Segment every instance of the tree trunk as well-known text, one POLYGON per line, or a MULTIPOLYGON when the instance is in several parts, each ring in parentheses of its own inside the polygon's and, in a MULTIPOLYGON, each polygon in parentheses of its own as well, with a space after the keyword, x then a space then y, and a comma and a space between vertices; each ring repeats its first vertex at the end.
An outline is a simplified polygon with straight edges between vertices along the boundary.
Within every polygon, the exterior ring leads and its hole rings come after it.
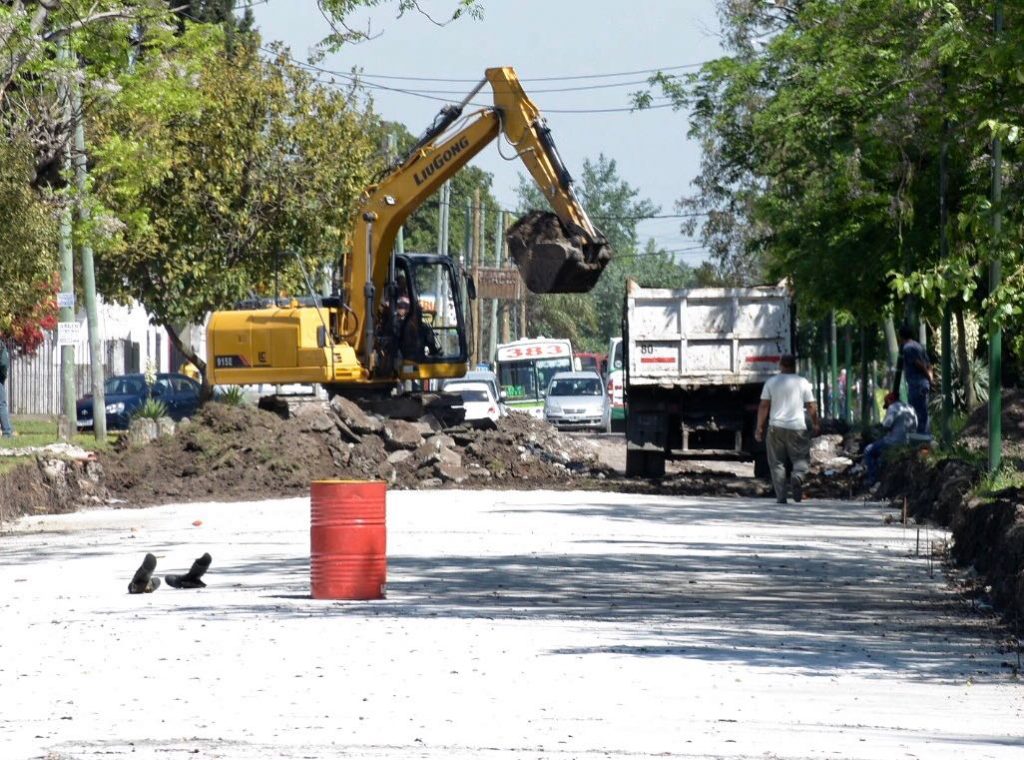
POLYGON ((163 325, 174 347, 185 356, 200 371, 200 379, 202 387, 201 396, 202 401, 206 401, 213 397, 213 387, 209 383, 207 376, 207 364, 193 349, 190 345, 186 346, 181 339, 177 331, 171 325, 163 325))
POLYGON ((968 414, 973 410, 977 403, 974 392, 971 362, 968 355, 966 329, 962 304, 957 306, 955 314, 957 329, 957 356, 959 380, 964 393, 965 410, 968 414))
POLYGON ((896 365, 899 355, 899 348, 893 319, 891 315, 887 315, 883 322, 883 327, 886 341, 887 371, 886 382, 888 387, 899 393, 899 388, 892 388, 896 365))

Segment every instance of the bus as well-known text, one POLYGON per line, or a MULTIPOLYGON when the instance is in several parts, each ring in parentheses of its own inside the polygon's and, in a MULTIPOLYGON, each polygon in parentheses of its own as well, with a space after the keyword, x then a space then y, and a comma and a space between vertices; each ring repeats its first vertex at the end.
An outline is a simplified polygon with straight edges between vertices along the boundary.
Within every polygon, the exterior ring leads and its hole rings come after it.
POLYGON ((606 387, 609 398, 610 413, 608 419, 608 432, 616 431, 625 427, 626 409, 624 394, 624 376, 623 343, 621 337, 614 337, 610 339, 607 364, 606 387))
POLYGON ((514 342, 498 345, 496 351, 496 364, 499 386, 504 396, 504 402, 510 410, 526 412, 533 416, 543 418, 544 399, 543 394, 551 378, 556 372, 573 372, 573 353, 571 343, 568 339, 552 339, 541 336, 537 338, 522 338, 514 342))

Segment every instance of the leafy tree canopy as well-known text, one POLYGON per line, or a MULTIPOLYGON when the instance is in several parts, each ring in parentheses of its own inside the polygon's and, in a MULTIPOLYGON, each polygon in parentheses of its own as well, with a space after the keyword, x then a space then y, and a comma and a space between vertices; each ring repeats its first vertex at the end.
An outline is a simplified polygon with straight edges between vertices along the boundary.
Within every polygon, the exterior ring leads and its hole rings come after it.
POLYGON ((346 246, 351 214, 370 176, 375 147, 370 138, 373 116, 358 109, 347 93, 321 86, 282 53, 276 61, 264 61, 250 45, 225 49, 221 28, 187 24, 183 35, 153 35, 161 53, 145 56, 117 78, 119 94, 107 107, 96 112, 90 126, 95 139, 96 226, 97 276, 103 294, 116 300, 137 299, 157 322, 169 326, 201 322, 207 311, 226 307, 252 293, 271 294, 279 270, 281 288, 293 293, 307 291, 292 252, 300 254, 308 272, 318 273, 336 264, 346 246))

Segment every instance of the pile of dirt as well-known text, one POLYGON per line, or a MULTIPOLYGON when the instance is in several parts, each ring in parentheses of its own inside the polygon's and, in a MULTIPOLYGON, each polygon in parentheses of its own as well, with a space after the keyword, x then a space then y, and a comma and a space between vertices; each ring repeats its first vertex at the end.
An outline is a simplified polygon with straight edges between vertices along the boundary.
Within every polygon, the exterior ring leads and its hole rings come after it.
POLYGON ((22 514, 63 512, 104 502, 136 507, 179 501, 232 500, 306 494, 312 481, 324 479, 380 479, 397 489, 421 489, 442 487, 533 488, 568 488, 579 478, 605 478, 608 472, 598 461, 595 450, 585 442, 559 433, 546 422, 515 412, 485 430, 465 424, 447 425, 431 413, 416 421, 395 420, 368 413, 351 401, 337 397, 330 402, 277 405, 277 413, 247 406, 237 407, 215 403, 205 405, 193 419, 178 426, 174 434, 161 436, 145 445, 131 445, 127 435, 117 450, 102 454, 96 462, 41 460, 18 468, 1 481, 8 520, 22 514))
POLYGON ((1024 489, 1010 488, 996 493, 985 499, 974 498, 956 512, 952 526, 954 542, 952 555, 958 564, 971 567, 978 576, 987 580, 982 590, 996 607, 1010 611, 1009 618, 1014 629, 1019 632, 1024 629, 1024 489))
MULTIPOLYGON (((1024 466, 1024 389, 1008 388, 1002 392, 1002 451, 1004 460, 1019 467, 1024 466)), ((988 450, 988 405, 982 405, 971 414, 959 439, 970 451, 984 452, 988 450)))

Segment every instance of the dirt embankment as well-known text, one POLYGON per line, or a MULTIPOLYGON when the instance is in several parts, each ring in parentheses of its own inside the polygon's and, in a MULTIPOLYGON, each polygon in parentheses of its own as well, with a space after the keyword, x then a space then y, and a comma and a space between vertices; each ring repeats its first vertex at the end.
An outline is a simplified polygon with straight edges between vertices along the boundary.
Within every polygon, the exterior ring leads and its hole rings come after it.
MULTIPOLYGON (((1018 634, 1024 631, 1024 489, 1015 487, 978 497, 975 491, 984 474, 984 457, 977 456, 987 452, 987 409, 983 407, 973 413, 958 440, 970 455, 964 458, 945 458, 909 451, 885 462, 878 498, 890 499, 898 509, 905 507, 909 517, 920 522, 931 521, 950 529, 953 536, 951 556, 957 565, 968 569, 964 592, 993 605, 1003 613, 1008 623, 1018 634)), ((1024 391, 1014 389, 1003 392, 1002 445, 1004 463, 1010 468, 1021 469, 1024 464, 1024 391)))

